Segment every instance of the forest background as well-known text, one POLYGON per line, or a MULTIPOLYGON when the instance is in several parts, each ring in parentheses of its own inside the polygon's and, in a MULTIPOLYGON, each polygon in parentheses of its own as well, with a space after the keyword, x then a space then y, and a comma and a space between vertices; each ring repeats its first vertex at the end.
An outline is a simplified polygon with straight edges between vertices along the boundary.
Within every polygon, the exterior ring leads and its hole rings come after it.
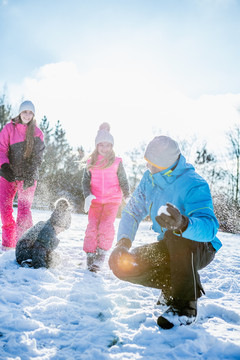
MULTIPOLYGON (((213 198, 215 212, 220 224, 220 229, 227 232, 236 233, 240 232, 239 210, 240 210, 239 196, 240 176, 240 125, 236 124, 225 133, 228 145, 224 155, 220 156, 208 151, 208 146, 207 142, 198 143, 197 139, 197 135, 189 139, 176 139, 179 143, 181 151, 188 161, 192 163, 199 174, 205 178, 210 187, 213 198)), ((33 205, 34 208, 43 209, 51 209, 56 199, 64 196, 70 200, 74 213, 83 213, 84 200, 81 183, 83 174, 84 164, 88 155, 80 143, 78 149, 73 149, 69 144, 66 137, 66 133, 59 119, 55 126, 51 127, 46 115, 38 123, 38 125, 44 133, 45 149, 44 156, 40 171, 40 175, 33 205)), ((145 162, 143 158, 144 151, 147 144, 143 141, 138 147, 134 147, 131 151, 126 152, 123 157, 124 164, 132 193, 138 184, 146 168, 145 162)), ((12 116, 12 106, 8 103, 6 94, 0 94, 0 132, 5 124, 11 120, 12 116)), ((119 210, 118 216, 121 216, 121 212, 124 202, 123 202, 119 210)), ((158 134, 162 133, 159 128, 158 134)))

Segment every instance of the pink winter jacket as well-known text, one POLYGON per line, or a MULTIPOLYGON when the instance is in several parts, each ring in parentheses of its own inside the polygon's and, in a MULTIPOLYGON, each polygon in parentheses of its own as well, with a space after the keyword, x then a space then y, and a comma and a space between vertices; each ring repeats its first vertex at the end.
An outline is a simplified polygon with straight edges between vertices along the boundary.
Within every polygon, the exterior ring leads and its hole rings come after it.
MULTIPOLYGON (((116 157, 114 163, 109 167, 104 169, 95 167, 89 170, 91 173, 91 193, 97 198, 91 202, 104 203, 121 203, 122 199, 122 192, 119 183, 117 172, 119 164, 123 159, 116 157)), ((102 158, 100 155, 97 164, 102 158)))
MULTIPOLYGON (((23 158, 25 146, 25 141, 27 126, 26 124, 17 123, 13 120, 4 126, 0 133, 0 167, 5 163, 10 163, 12 169, 17 180, 23 180, 29 177, 29 176, 36 180, 38 179, 38 169, 42 161, 44 148, 45 148, 42 131, 36 126, 35 129, 33 151, 30 159, 27 160, 23 158)), ((4 173, 0 173, 0 176, 4 177, 4 173)))

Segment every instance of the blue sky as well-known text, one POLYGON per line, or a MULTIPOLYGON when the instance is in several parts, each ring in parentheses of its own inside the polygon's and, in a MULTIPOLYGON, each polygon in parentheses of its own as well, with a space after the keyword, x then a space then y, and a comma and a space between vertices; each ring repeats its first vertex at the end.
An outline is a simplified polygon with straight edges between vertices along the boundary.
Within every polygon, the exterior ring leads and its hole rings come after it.
POLYGON ((48 0, 0 0, 0 31, 1 45, 0 68, 0 89, 7 89, 8 96, 16 113, 21 99, 28 98, 35 103, 37 110, 37 119, 46 114, 50 122, 61 121, 73 145, 82 144, 85 148, 93 146, 97 129, 102 120, 110 122, 116 145, 120 151, 126 148, 126 144, 149 140, 159 129, 175 137, 191 136, 194 131, 201 137, 215 131, 217 137, 219 131, 219 147, 224 132, 229 124, 238 120, 239 115, 236 109, 240 106, 239 76, 240 52, 240 1, 234 0, 125 0, 112 1, 92 0, 48 0), (76 134, 76 124, 83 135, 76 134))

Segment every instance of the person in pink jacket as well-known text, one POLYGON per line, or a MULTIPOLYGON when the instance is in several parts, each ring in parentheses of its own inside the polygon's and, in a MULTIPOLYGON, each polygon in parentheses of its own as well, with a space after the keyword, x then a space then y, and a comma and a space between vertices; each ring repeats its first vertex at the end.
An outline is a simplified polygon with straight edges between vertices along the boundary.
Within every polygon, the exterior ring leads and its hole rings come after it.
POLYGON ((108 123, 104 123, 100 125, 99 130, 95 139, 95 149, 88 159, 84 172, 82 184, 85 201, 84 209, 88 214, 88 223, 85 234, 83 249, 87 255, 87 266, 89 270, 95 272, 100 270, 105 258, 106 252, 111 248, 114 238, 115 231, 114 228, 114 223, 123 195, 126 200, 129 196, 129 186, 125 170, 121 158, 115 156, 113 149, 114 141, 113 137, 110 132, 110 127, 108 123))
POLYGON ((24 232, 33 225, 32 221, 31 208, 39 174, 38 171, 42 161, 44 147, 43 132, 36 126, 35 113, 35 108, 32 102, 27 100, 20 105, 19 111, 19 115, 4 126, 0 133, 0 207, 2 226, 2 249, 5 250, 15 248, 17 242, 24 232), (16 193, 18 197, 18 208, 16 222, 13 216, 13 203, 16 193))

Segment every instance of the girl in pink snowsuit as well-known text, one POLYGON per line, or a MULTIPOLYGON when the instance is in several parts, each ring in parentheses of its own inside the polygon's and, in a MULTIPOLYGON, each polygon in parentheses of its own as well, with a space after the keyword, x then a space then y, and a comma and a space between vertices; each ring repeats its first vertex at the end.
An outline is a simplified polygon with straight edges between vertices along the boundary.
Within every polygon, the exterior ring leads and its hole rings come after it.
POLYGON ((45 147, 43 140, 43 133, 36 125, 36 121, 34 117, 35 111, 35 107, 31 101, 24 101, 20 106, 19 111, 19 115, 4 126, 0 133, 0 208, 2 224, 2 249, 14 248, 18 240, 24 232, 32 226, 31 206, 33 201, 38 178, 38 169, 42 161, 43 151, 45 147), (13 203, 16 192, 18 195, 18 209, 16 223, 13 215, 13 203))
POLYGON ((83 249, 87 254, 87 266, 90 271, 98 271, 104 260, 106 252, 111 248, 114 238, 115 231, 114 228, 114 222, 120 205, 122 201, 122 195, 126 199, 129 195, 129 187, 127 177, 122 163, 122 159, 115 156, 113 149, 114 141, 113 137, 110 133, 110 127, 108 123, 103 123, 100 127, 95 140, 95 151, 91 154, 84 172, 82 186, 83 184, 83 192, 85 199, 85 204, 84 208, 85 212, 89 211, 88 216, 88 225, 85 234, 83 249))

